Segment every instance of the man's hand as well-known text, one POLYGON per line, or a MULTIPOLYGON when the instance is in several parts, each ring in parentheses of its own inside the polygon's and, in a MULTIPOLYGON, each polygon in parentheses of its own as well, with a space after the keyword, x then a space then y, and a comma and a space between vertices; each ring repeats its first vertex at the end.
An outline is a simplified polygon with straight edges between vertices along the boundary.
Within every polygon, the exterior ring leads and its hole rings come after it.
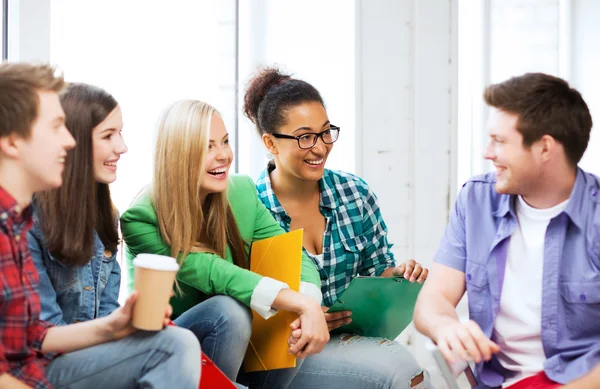
POLYGON ((401 264, 393 269, 391 273, 395 276, 401 276, 410 281, 410 282, 414 282, 423 283, 427 278, 429 271, 420 264, 413 259, 410 259, 401 264))
POLYGON ((351 311, 343 311, 332 313, 328 313, 328 307, 321 307, 323 311, 325 316, 325 320, 327 321, 328 328, 330 332, 344 325, 351 323, 352 319, 350 317, 352 313, 351 311))
POLYGON ((471 320, 466 323, 457 322, 439 329, 435 335, 434 340, 447 361, 450 363, 455 363, 455 354, 462 359, 466 361, 472 359, 476 364, 483 360, 488 361, 493 357, 491 356, 501 350, 498 345, 485 336, 478 324, 471 320))

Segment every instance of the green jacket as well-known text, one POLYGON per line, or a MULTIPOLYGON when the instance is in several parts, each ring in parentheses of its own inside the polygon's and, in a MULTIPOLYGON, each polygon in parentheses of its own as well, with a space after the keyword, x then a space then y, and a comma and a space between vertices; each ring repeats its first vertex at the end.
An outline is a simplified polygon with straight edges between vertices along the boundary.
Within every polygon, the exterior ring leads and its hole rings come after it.
MULTIPOLYGON (((230 296, 249 306, 254 289, 263 276, 235 265, 228 249, 225 259, 211 253, 190 253, 184 259, 177 276, 178 283, 183 293, 171 299, 175 318, 209 296, 218 294, 230 296)), ((157 222, 157 218, 149 196, 145 194, 136 199, 129 209, 121 217, 121 227, 126 246, 127 269, 129 273, 129 291, 133 290, 133 258, 140 253, 150 253, 170 256, 170 247, 162 238, 157 222)), ((282 234, 285 232, 271 214, 258 199, 255 185, 251 178, 241 175, 233 175, 230 179, 228 191, 229 200, 242 237, 248 243, 282 234)), ((320 287, 320 278, 313 261, 303 253, 301 279, 320 287)))

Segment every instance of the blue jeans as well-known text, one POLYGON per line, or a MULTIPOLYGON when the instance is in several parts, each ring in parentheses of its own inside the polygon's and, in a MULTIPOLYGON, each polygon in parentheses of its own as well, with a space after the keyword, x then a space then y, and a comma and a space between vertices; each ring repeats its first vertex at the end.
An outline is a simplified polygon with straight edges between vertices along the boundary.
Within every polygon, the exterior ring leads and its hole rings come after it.
POLYGON ((430 382, 429 374, 421 368, 407 348, 396 342, 380 338, 371 338, 346 334, 332 334, 330 340, 321 353, 312 355, 303 360, 298 359, 296 368, 263 372, 258 376, 251 377, 250 389, 313 389, 326 387, 332 389, 418 389, 433 388, 430 382))
POLYGON ((248 344, 250 340, 252 327, 252 315, 250 309, 232 297, 221 295, 215 295, 187 310, 174 321, 179 326, 191 330, 199 340, 203 351, 231 381, 236 382, 237 375, 243 362, 248 344))
POLYGON ((46 368, 46 374, 49 381, 56 389, 91 389, 95 388, 128 389, 140 388, 149 389, 177 388, 188 389, 197 389, 200 378, 200 350, 198 342, 191 332, 180 328, 170 327, 158 332, 140 331, 126 338, 65 354, 54 359, 46 368))

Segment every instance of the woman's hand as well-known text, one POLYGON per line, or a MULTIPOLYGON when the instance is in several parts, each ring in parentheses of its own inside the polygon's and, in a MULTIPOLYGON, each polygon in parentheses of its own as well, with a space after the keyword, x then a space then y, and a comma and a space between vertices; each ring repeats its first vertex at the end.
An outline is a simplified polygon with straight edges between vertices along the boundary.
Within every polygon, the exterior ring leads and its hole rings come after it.
POLYGON ((306 297, 303 309, 299 313, 299 317, 291 325, 292 332, 288 341, 290 345, 290 352, 299 358, 305 358, 312 354, 319 353, 330 339, 329 332, 324 313, 316 301, 306 297))
POLYGON ((410 259, 401 264, 393 269, 392 274, 395 276, 401 276, 410 281, 410 282, 414 282, 423 283, 426 279, 428 275, 428 269, 423 267, 420 263, 416 262, 414 259, 410 259))
POLYGON ((328 327, 329 331, 332 331, 344 325, 351 323, 352 319, 350 317, 352 313, 351 311, 342 311, 331 313, 327 312, 329 308, 322 306, 322 310, 324 313, 325 317, 328 327))
MULTIPOLYGON (((138 291, 134 291, 127 299, 124 306, 120 307, 104 318, 99 320, 103 320, 103 326, 106 335, 109 340, 118 340, 126 337, 137 331, 132 324, 133 308, 138 295, 138 291)), ((163 326, 169 325, 172 312, 172 308, 169 304, 165 311, 165 316, 163 322, 163 326)))

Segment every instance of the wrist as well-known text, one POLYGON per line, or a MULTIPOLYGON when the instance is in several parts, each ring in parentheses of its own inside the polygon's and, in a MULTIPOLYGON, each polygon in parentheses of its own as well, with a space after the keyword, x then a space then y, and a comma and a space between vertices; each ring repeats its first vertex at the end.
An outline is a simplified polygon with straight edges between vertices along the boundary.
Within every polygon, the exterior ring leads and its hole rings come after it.
POLYGON ((100 340, 102 342, 107 342, 113 340, 114 331, 112 331, 109 320, 108 319, 108 315, 104 317, 100 318, 90 321, 94 326, 93 331, 100 340))
POLYGON ((298 301, 298 308, 297 313, 299 314, 303 314, 315 309, 317 309, 321 311, 320 305, 316 303, 317 302, 313 299, 303 295, 302 296, 298 301))

